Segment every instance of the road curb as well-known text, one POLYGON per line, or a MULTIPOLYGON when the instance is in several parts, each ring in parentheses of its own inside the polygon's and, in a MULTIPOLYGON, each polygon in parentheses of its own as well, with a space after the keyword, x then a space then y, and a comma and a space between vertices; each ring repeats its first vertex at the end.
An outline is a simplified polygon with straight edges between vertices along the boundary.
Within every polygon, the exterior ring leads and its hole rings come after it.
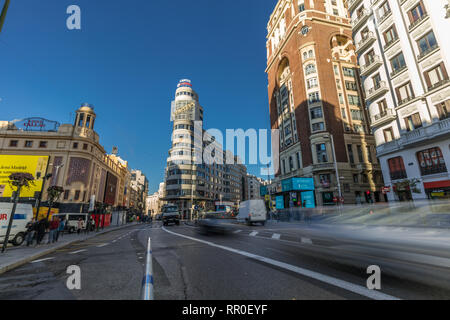
POLYGON ((46 250, 24 258, 21 260, 12 263, 6 266, 0 268, 0 275, 28 263, 37 259, 41 257, 51 253, 68 246, 76 242, 85 241, 89 239, 94 238, 99 235, 125 228, 136 225, 138 224, 131 224, 120 227, 100 232, 102 233, 97 233, 90 237, 83 239, 84 240, 76 239, 72 240, 68 242, 52 248, 46 250))

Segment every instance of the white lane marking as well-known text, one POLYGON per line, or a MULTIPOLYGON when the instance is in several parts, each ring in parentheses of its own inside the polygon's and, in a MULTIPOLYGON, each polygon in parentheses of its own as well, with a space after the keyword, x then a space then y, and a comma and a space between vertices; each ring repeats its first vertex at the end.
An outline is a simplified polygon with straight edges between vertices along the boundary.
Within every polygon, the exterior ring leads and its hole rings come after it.
POLYGON ((301 243, 309 244, 313 244, 311 239, 302 237, 301 239, 301 243))
POLYGON ((243 230, 238 230, 234 231, 234 233, 238 233, 242 231, 243 230))
POLYGON ((118 242, 117 241, 117 240, 113 240, 112 243, 118 242))
POLYGON ((375 300, 400 300, 399 298, 380 292, 381 291, 370 290, 362 286, 358 285, 342 280, 306 269, 268 258, 233 248, 220 245, 207 241, 184 235, 170 231, 163 227, 164 231, 173 235, 189 239, 195 241, 203 243, 210 246, 215 247, 238 254, 272 265, 288 270, 307 277, 312 278, 317 280, 340 288, 375 300))
POLYGON ((82 249, 77 251, 71 252, 68 254, 75 254, 80 253, 88 250, 86 249, 82 249))
POLYGON ((103 244, 99 245, 96 247, 100 248, 108 245, 108 243, 103 244))
POLYGON ((32 261, 31 263, 36 263, 45 261, 54 259, 54 257, 48 257, 50 258, 45 258, 37 260, 32 261))
POLYGON ((276 240, 280 239, 280 236, 282 235, 274 233, 272 236, 272 239, 278 239, 276 240))
POLYGON ((255 231, 251 232, 249 235, 251 236, 255 236, 259 233, 255 231))

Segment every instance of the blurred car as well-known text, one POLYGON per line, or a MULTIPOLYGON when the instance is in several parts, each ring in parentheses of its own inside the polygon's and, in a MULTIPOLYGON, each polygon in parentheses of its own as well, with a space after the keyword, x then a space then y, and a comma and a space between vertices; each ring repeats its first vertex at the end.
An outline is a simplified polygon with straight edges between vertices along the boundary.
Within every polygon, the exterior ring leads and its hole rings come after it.
POLYGON ((201 213, 197 222, 197 231, 203 234, 215 233, 222 234, 226 234, 230 233, 233 229, 232 223, 234 219, 231 213, 221 211, 216 212, 211 212, 201 213))
POLYGON ((266 222, 267 218, 267 211, 264 200, 260 199, 256 199, 252 200, 249 200, 241 202, 239 208, 239 213, 236 218, 238 222, 244 222, 248 225, 251 225, 256 222, 260 223, 264 226, 266 222))

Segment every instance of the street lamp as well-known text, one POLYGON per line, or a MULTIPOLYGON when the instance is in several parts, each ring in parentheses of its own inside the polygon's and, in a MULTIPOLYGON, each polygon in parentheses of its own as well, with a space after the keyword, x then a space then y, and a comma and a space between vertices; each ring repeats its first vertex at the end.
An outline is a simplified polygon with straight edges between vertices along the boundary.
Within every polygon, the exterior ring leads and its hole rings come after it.
MULTIPOLYGON (((43 191, 46 181, 47 180, 52 177, 52 174, 50 173, 48 174, 47 174, 42 178, 43 180, 41 190, 39 194, 39 196, 37 200, 36 211, 36 219, 37 221, 39 217, 39 213, 41 205, 43 191)), ((40 178, 39 176, 38 178, 40 178)))

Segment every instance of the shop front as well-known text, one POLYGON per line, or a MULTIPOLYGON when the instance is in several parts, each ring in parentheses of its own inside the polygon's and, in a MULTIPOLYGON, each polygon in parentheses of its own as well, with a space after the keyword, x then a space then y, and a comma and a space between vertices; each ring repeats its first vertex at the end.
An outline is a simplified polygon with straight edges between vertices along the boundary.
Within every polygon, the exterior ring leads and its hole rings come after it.
POLYGON ((424 183, 424 188, 428 198, 431 199, 450 199, 450 180, 442 180, 444 181, 440 181, 428 182, 424 183))
POLYGON ((316 202, 314 190, 315 190, 313 178, 289 178, 281 181, 281 192, 276 195, 276 208, 279 209, 298 207, 315 208, 316 206, 316 202))

